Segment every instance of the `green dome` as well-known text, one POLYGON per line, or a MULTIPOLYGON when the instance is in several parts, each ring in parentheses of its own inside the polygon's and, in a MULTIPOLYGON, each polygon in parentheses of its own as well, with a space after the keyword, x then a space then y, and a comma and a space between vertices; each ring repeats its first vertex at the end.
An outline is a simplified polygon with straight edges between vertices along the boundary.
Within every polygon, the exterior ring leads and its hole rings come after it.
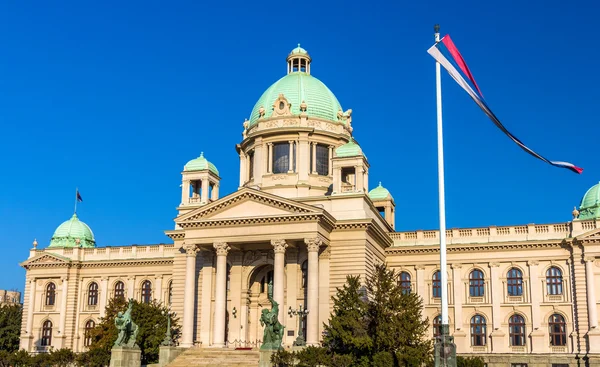
POLYGON ((381 182, 379 182, 379 186, 371 190, 368 194, 372 201, 384 200, 389 198, 393 200, 393 198, 388 190, 382 186, 381 182))
POLYGON ((363 157, 364 155, 360 146, 352 139, 347 143, 335 149, 335 153, 337 157, 350 157, 362 155, 363 157))
POLYGON ((298 44, 298 47, 294 49, 290 52, 291 55, 296 54, 308 55, 308 52, 299 45, 301 44, 298 44))
POLYGON ((337 114, 342 108, 335 95, 331 92, 327 86, 318 79, 304 72, 292 72, 277 81, 268 88, 262 95, 255 105, 251 113, 249 126, 254 125, 259 118, 259 112, 261 105, 265 111, 265 118, 270 118, 273 112, 273 105, 279 94, 283 94, 286 99, 291 103, 291 113, 295 115, 300 115, 300 105, 304 101, 308 107, 306 112, 309 117, 319 118, 338 122, 337 114))
POLYGON ((583 197, 581 201, 579 210, 580 214, 578 219, 583 220, 591 219, 600 218, 600 182, 590 188, 583 197))
POLYGON ((210 162, 203 156, 203 152, 202 151, 199 157, 189 161, 184 167, 184 171, 200 171, 208 169, 209 170, 218 176, 219 173, 215 165, 210 162))
POLYGON ((83 222, 79 220, 76 214, 74 214, 71 219, 62 223, 55 231, 50 243, 49 248, 56 247, 79 247, 88 248, 95 247, 95 239, 90 227, 83 222))

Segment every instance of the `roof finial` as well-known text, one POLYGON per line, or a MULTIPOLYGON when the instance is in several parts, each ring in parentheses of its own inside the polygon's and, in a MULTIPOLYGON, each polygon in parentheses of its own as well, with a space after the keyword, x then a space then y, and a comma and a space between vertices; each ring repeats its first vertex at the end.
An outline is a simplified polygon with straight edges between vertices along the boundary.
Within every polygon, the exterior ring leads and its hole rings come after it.
POLYGON ((301 43, 298 43, 298 47, 299 49, 301 45, 299 44, 301 43))
POLYGON ((36 249, 38 245, 37 239, 34 238, 33 244, 33 248, 36 249))
POLYGON ((382 187, 382 183, 383 182, 379 181, 379 187, 382 187))
POLYGON ((200 157, 204 157, 203 154, 203 152, 201 152, 200 157))
POLYGON ((573 219, 577 219, 578 218, 580 213, 577 209, 575 205, 573 212, 572 210, 572 213, 573 219))

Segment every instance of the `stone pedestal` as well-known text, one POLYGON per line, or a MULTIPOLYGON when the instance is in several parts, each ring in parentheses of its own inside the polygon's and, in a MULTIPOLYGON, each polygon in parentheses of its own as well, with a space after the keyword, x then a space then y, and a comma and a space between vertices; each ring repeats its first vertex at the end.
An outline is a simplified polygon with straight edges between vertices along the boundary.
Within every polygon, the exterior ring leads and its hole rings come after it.
POLYGON ((260 350, 260 352, 259 367, 272 367, 271 358, 272 355, 278 351, 274 350, 260 350))
POLYGON ((128 347, 113 347, 111 350, 111 354, 110 367, 141 367, 141 350, 137 347, 130 348, 128 347))
POLYGON ((588 339, 589 353, 600 353, 600 330, 597 328, 596 328, 589 330, 587 335, 588 339))
POLYGON ((160 346, 159 349, 159 361, 158 365, 162 367, 166 366, 167 365, 171 362, 179 355, 185 351, 185 349, 171 346, 160 346))

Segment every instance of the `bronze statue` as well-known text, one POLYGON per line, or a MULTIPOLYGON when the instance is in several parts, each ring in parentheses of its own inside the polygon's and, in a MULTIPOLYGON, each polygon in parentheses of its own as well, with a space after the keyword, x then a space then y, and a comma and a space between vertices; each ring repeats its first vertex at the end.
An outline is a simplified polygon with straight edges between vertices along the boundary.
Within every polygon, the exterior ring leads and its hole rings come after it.
POLYGON ((133 299, 130 298, 127 310, 123 313, 122 311, 118 313, 115 319, 115 324, 117 328, 119 333, 117 339, 112 347, 123 347, 132 348, 137 347, 136 339, 138 332, 138 326, 132 321, 131 316, 132 309, 133 305, 133 299))
POLYGON ((263 342, 260 350, 277 350, 281 348, 282 341, 284 333, 284 327, 278 320, 279 305, 273 298, 273 286, 272 282, 269 282, 268 287, 268 298, 272 306, 271 310, 265 309, 262 310, 260 321, 262 327, 264 326, 263 342))

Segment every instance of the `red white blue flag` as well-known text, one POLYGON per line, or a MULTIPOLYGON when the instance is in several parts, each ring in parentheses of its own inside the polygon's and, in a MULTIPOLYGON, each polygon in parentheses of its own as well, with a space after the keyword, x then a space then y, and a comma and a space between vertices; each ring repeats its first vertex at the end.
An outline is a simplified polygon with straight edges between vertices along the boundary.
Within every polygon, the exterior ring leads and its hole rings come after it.
POLYGON ((429 49, 428 52, 439 64, 445 68, 450 75, 469 95, 500 130, 505 133, 508 137, 525 151, 535 157, 554 166, 570 169, 570 170, 579 174, 582 173, 583 169, 567 162, 557 161, 551 161, 540 155, 528 147, 509 131, 505 127, 491 110, 485 101, 482 93, 464 59, 452 41, 449 35, 447 35, 429 49))

